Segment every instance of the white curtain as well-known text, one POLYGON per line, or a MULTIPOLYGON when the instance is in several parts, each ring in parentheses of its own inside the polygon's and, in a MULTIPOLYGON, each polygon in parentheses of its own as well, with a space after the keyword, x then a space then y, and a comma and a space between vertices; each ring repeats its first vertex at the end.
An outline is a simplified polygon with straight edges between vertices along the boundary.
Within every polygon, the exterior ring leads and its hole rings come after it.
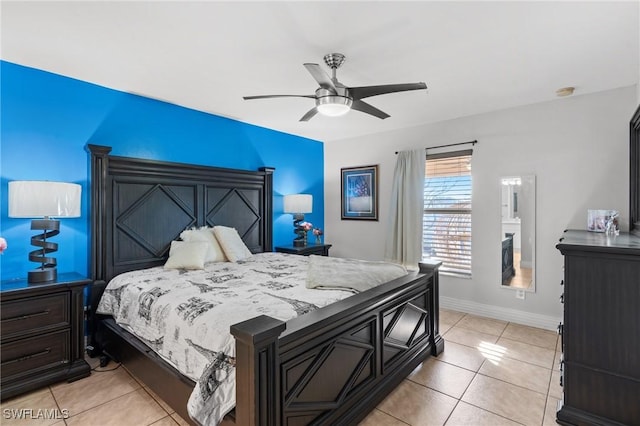
POLYGON ((398 153, 394 174, 390 205, 390 211, 385 250, 385 260, 392 262, 399 263, 410 269, 417 269, 418 263, 422 258, 422 235, 424 203, 423 199, 426 155, 426 149, 418 149, 420 150, 404 151, 398 153))

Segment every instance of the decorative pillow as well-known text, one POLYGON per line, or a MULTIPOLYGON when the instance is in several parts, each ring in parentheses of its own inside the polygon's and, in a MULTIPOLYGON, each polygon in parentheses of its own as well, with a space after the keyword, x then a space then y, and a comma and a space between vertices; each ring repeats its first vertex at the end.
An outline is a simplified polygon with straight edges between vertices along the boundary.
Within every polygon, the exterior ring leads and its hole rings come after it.
POLYGON ((169 258, 165 264, 163 269, 204 269, 205 258, 208 248, 208 244, 204 242, 194 242, 172 241, 169 256, 169 258))
POLYGON ((223 226, 214 226, 213 231, 215 236, 223 250, 228 260, 232 262, 236 262, 240 260, 246 259, 252 256, 251 252, 246 246, 239 235, 237 229, 223 226))
POLYGON ((205 259, 205 263, 210 262, 222 262, 226 261, 225 255, 213 233, 213 229, 205 226, 198 229, 191 229, 183 231, 180 235, 181 239, 186 242, 203 242, 207 243, 208 247, 205 259))

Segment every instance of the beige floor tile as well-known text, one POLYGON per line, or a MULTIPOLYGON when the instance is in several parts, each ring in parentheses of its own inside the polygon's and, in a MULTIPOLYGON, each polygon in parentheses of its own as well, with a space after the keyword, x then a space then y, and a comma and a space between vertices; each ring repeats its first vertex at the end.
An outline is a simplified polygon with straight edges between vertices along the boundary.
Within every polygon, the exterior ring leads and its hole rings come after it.
POLYGON ((558 351, 562 352, 562 339, 558 337, 555 350, 558 351))
POLYGON ((143 388, 167 413, 172 414, 176 411, 171 407, 154 392, 149 388, 145 386, 143 386, 143 388))
POLYGON ((445 349, 437 358, 438 360, 470 370, 474 371, 478 371, 485 359, 481 352, 477 348, 473 348, 453 342, 445 340, 445 349))
POLYGON ((151 424, 150 426, 177 426, 178 423, 170 416, 169 415, 151 424))
POLYGON ((439 325, 439 334, 442 335, 448 331, 452 326, 453 328, 453 324, 446 323, 440 322, 439 325))
POLYGON ((403 426, 407 425, 407 424, 387 414, 380 411, 381 410, 374 409, 358 426, 403 426))
POLYGON ((57 384, 51 387, 52 392, 60 407, 68 409, 71 416, 77 415, 84 411, 105 403, 140 388, 140 385, 122 367, 115 370, 104 372, 92 372, 91 376, 76 381, 71 383, 63 383, 57 384))
POLYGON ((473 378, 475 373, 471 371, 446 363, 433 358, 429 358, 419 366, 409 375, 408 379, 414 382, 443 393, 458 399, 461 397, 473 378))
POLYGON ((513 359, 526 362, 550 369, 552 368, 555 354, 554 350, 541 347, 502 337, 495 343, 505 349, 504 356, 513 359))
POLYGON ((502 337, 550 349, 555 350, 556 348, 558 337, 557 333, 553 331, 530 327, 512 323, 510 322, 503 332, 502 337))
POLYGON ((498 361, 486 360, 480 369, 478 373, 516 385, 546 395, 551 375, 551 370, 546 368, 527 363, 521 361, 505 358, 498 361))
POLYGON ((446 426, 518 426, 518 424, 510 420, 464 402, 460 401, 447 421, 446 426))
POLYGON ((190 426, 190 424, 186 421, 179 415, 176 413, 174 413, 170 416, 181 426, 190 426))
POLYGON ((557 426, 556 419, 556 415, 559 399, 554 398, 549 396, 547 399, 544 417, 543 426, 557 426))
POLYGON ((463 401, 478 407, 525 425, 539 426, 542 422, 543 418, 546 396, 542 394, 492 378, 478 374, 474 379, 465 393, 462 398, 463 401))
POLYGON ((456 325, 456 326, 492 335, 500 336, 506 327, 508 323, 504 321, 481 317, 468 314, 460 320, 456 325))
POLYGON ((443 394, 407 380, 405 379, 377 408, 384 412, 413 426, 429 425, 430 426, 443 425, 456 405, 457 400, 443 394))
POLYGON ((475 348, 480 348, 484 345, 489 344, 495 344, 498 339, 498 336, 483 333, 463 328, 456 325, 446 332, 444 336, 445 340, 475 348))
POLYGON ((66 421, 68 426, 134 426, 149 425, 167 416, 167 413, 154 401, 152 397, 141 388, 121 396, 95 408, 71 417, 66 421))
POLYGON ((561 374, 560 371, 555 371, 555 369, 552 373, 550 382, 548 395, 554 398, 558 399, 562 399, 563 389, 560 385, 560 378, 561 374))
POLYGON ((32 392, 3 401, 0 405, 0 409, 1 413, 0 422, 3 426, 24 425, 36 425, 41 426, 58 424, 65 416, 65 412, 60 410, 49 388, 47 387, 32 392))
POLYGON ((440 323, 445 323, 454 325, 467 314, 455 311, 441 308, 439 311, 439 319, 440 323))

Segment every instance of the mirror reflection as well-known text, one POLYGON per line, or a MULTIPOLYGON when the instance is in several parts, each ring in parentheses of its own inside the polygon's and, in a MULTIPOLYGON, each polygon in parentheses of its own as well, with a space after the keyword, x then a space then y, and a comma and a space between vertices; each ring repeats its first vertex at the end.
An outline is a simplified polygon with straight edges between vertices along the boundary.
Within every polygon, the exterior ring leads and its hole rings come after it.
POLYGON ((502 286, 522 290, 535 291, 535 176, 529 175, 527 176, 513 176, 501 178, 501 228, 502 250, 502 286))

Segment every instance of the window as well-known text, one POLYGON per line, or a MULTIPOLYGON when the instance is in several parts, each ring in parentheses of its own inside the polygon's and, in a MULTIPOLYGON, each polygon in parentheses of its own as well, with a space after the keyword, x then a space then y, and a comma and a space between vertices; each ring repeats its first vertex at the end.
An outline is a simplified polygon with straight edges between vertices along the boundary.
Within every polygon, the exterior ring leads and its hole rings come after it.
POLYGON ((443 262, 440 272, 469 277, 471 276, 471 249, 472 245, 471 224, 471 204, 472 190, 471 167, 471 150, 443 154, 427 155, 424 188, 423 245, 423 257, 443 262))

